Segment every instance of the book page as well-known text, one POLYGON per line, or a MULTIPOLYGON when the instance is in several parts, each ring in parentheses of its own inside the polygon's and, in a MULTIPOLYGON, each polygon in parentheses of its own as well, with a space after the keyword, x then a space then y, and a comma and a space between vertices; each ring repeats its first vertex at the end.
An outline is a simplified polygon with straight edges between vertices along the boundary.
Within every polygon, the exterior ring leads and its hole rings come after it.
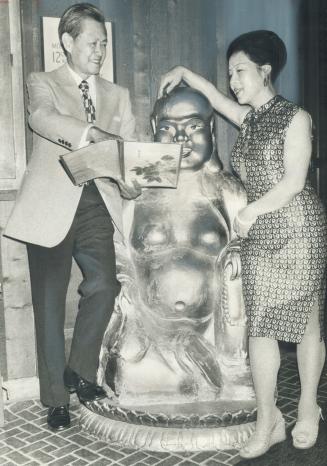
POLYGON ((129 182, 135 180, 143 187, 165 187, 176 188, 177 186, 181 160, 181 145, 177 144, 152 142, 131 142, 125 141, 123 154, 124 158, 124 175, 125 181, 129 182))
POLYGON ((122 178, 119 153, 118 144, 116 140, 107 140, 95 144, 91 144, 81 149, 66 154, 60 157, 61 162, 67 173, 75 185, 79 185, 85 182, 96 178, 107 177, 115 179, 122 178))

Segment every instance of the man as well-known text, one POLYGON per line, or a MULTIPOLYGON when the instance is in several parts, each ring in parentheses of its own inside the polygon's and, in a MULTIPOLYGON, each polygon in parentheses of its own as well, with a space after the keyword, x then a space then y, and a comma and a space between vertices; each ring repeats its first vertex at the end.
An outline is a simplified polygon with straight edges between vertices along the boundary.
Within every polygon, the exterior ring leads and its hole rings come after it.
POLYGON ((61 429, 70 426, 69 407, 69 391, 76 391, 81 402, 93 401, 105 396, 104 390, 95 384, 99 352, 103 334, 112 313, 115 298, 119 292, 120 286, 116 279, 115 258, 113 235, 118 240, 122 238, 121 197, 134 198, 139 194, 139 188, 119 181, 119 186, 109 179, 96 180, 83 187, 74 186, 59 163, 59 155, 87 144, 113 138, 130 139, 134 137, 135 121, 132 114, 128 91, 99 77, 98 73, 105 58, 107 39, 104 15, 92 4, 80 3, 70 7, 64 12, 59 25, 59 37, 67 58, 67 63, 55 71, 43 73, 31 73, 27 82, 29 97, 29 123, 34 133, 33 151, 16 204, 5 232, 7 236, 27 243, 35 321, 41 401, 49 407, 47 421, 50 428, 61 429), (80 299, 68 365, 65 370, 65 342, 64 335, 65 301, 73 256, 83 273, 83 280, 79 288, 80 299))

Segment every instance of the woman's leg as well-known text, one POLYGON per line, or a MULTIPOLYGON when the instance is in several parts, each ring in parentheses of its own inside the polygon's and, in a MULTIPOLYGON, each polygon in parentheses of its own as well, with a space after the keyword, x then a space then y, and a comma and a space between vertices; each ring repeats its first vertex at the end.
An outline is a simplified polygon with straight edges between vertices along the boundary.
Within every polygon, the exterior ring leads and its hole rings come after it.
POLYGON ((246 458, 252 458, 263 454, 269 449, 272 444, 285 440, 285 425, 282 417, 275 405, 275 390, 277 382, 277 377, 280 364, 280 356, 278 342, 272 339, 260 337, 250 337, 249 342, 249 349, 250 363, 256 396, 257 404, 257 419, 255 432, 251 437, 247 444, 240 450, 240 455, 246 458))
POLYGON ((317 391, 319 382, 325 359, 325 345, 323 341, 320 341, 320 335, 319 312, 317 304, 311 314, 301 343, 297 345, 297 358, 301 384, 301 394, 298 409, 298 421, 307 420, 317 420, 317 391))
POLYGON ((278 342, 272 339, 260 337, 250 337, 249 342, 249 353, 251 370, 255 389, 257 404, 257 417, 256 432, 259 433, 263 430, 265 431, 270 429, 273 422, 276 410, 275 405, 275 390, 277 382, 277 377, 280 365, 280 356, 278 342))

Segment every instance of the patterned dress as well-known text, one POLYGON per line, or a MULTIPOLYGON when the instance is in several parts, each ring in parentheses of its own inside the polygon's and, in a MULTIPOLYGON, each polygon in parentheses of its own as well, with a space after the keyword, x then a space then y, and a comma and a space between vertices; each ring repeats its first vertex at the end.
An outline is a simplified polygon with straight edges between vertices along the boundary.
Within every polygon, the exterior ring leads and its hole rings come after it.
MULTIPOLYGON (((324 209, 314 190, 307 181, 303 190, 286 206, 276 211, 260 215, 251 227, 247 238, 242 240, 241 255, 243 288, 250 336, 265 337, 296 343, 301 342, 310 313, 314 305, 319 304, 320 315, 321 337, 323 337, 323 317, 326 280, 327 234, 326 218, 324 209)), ((285 135, 291 121, 300 108, 278 95, 256 110, 252 110, 246 115, 232 154, 233 167, 240 176, 245 168, 246 176, 245 185, 249 203, 258 199, 280 181, 284 173, 283 159, 285 135)))

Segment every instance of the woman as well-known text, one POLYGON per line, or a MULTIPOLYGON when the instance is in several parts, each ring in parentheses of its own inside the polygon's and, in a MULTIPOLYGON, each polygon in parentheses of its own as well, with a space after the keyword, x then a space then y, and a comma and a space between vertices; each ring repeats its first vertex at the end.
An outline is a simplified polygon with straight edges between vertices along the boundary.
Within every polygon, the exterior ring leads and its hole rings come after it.
POLYGON ((321 411, 317 403, 317 389, 325 357, 325 348, 323 340, 323 318, 327 232, 326 219, 323 207, 307 179, 308 170, 311 154, 311 118, 307 112, 277 94, 272 83, 286 61, 286 49, 282 40, 274 32, 262 30, 242 34, 230 44, 227 53, 229 64, 230 87, 238 103, 221 94, 214 86, 202 77, 183 67, 176 67, 162 77, 159 94, 168 93, 182 81, 203 93, 218 112, 240 127, 240 133, 232 153, 233 167, 244 183, 248 196, 248 205, 239 212, 233 227, 242 239, 241 255, 244 295, 248 317, 250 361, 257 401, 257 416, 256 431, 240 451, 241 457, 252 458, 264 454, 272 445, 285 439, 285 423, 281 413, 275 405, 275 391, 280 361, 278 340, 297 343, 297 356, 301 385, 297 422, 292 432, 294 447, 303 449, 312 447, 316 442, 321 411))

